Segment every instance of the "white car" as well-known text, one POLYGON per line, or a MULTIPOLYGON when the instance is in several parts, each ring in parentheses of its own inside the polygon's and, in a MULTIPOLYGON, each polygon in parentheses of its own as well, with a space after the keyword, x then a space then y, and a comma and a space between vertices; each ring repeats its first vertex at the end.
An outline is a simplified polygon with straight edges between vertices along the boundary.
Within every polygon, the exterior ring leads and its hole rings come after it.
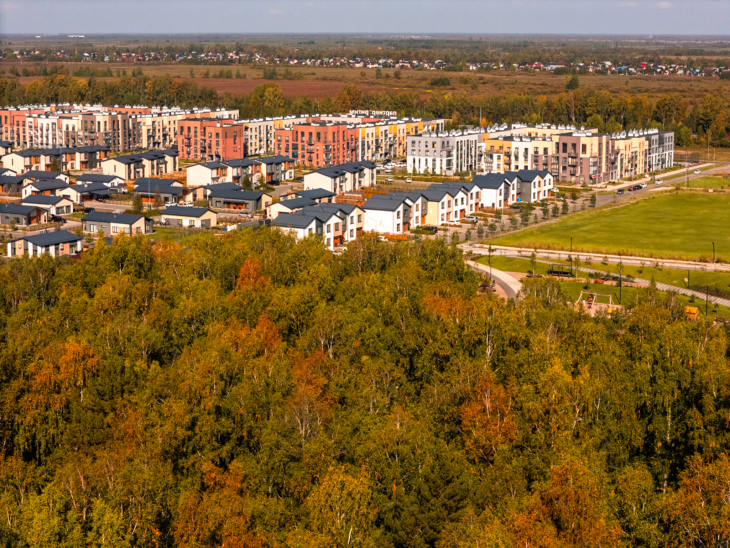
POLYGON ((656 185, 659 185, 663 183, 664 182, 663 179, 657 179, 655 182, 656 185))
POLYGON ((190 202, 182 202, 178 204, 178 205, 182 207, 195 207, 194 203, 190 202))
POLYGON ((646 188, 647 184, 645 183, 641 183, 638 185, 642 188, 646 188))
POLYGON ((412 183, 412 178, 408 177, 410 178, 406 178, 405 182, 408 183, 412 183))
POLYGON ((699 174, 701 173, 699 169, 695 169, 693 173, 695 174, 699 174))
POLYGON ((384 242, 388 242, 388 239, 384 236, 378 236, 379 241, 384 242))
POLYGON ((386 182, 393 182, 393 177, 387 177, 386 180, 386 182))
POLYGON ((463 219, 465 220, 474 223, 476 223, 480 220, 475 216, 467 216, 463 219))

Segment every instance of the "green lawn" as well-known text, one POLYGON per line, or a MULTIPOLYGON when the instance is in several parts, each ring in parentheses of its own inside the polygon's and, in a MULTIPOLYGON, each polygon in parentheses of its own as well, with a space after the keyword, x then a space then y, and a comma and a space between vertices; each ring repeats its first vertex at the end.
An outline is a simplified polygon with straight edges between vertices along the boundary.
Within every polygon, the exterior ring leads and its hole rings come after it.
POLYGON ((668 258, 672 257, 694 259, 712 257, 712 241, 716 243, 716 258, 730 260, 730 224, 727 219, 730 206, 730 196, 688 193, 664 194, 615 208, 594 210, 572 215, 557 222, 516 232, 496 238, 490 242, 501 245, 569 250, 572 236, 574 252, 619 253, 668 258))
MULTIPOLYGON (((688 187, 695 188, 700 188, 719 189, 723 188, 727 189, 730 188, 730 179, 723 177, 705 176, 693 180, 689 180, 688 187)), ((684 186, 683 182, 679 183, 684 186)))
MULTIPOLYGON (((671 181, 674 183, 679 182, 676 180, 682 178, 683 182, 687 174, 683 172, 683 173, 663 178, 665 181, 671 181)), ((719 167, 715 164, 712 165, 701 168, 700 167, 700 171, 705 171, 719 167)), ((691 175, 695 172, 695 168, 691 168, 688 170, 688 174, 691 175)), ((661 176, 656 177, 658 178, 662 178, 661 176)))

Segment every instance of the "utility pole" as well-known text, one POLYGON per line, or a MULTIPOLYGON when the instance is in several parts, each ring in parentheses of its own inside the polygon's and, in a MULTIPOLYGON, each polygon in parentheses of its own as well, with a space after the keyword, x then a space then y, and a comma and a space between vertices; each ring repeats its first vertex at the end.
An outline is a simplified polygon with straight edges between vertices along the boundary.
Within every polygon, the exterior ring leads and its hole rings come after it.
POLYGON ((712 242, 713 250, 713 265, 715 262, 715 242, 712 242))
POLYGON ((706 317, 708 313, 709 289, 709 286, 706 286, 706 317))

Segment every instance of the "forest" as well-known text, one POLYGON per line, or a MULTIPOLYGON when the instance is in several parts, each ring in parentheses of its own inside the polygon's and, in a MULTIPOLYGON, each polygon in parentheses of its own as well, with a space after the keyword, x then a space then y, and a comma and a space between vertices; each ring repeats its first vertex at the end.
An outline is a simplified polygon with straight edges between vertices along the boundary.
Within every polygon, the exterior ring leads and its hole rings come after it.
POLYGON ((644 94, 617 94, 601 89, 583 89, 577 76, 570 77, 565 91, 551 96, 509 93, 471 96, 464 93, 436 92, 423 99, 417 92, 364 92, 355 84, 345 85, 335 97, 315 100, 307 96, 286 97, 276 82, 267 82, 258 86, 249 94, 219 94, 212 88, 198 85, 195 80, 145 76, 140 68, 134 76, 126 75, 113 79, 83 78, 71 76, 59 66, 58 72, 23 86, 16 78, 0 78, 0 106, 46 103, 80 103, 167 105, 238 108, 242 118, 292 114, 346 112, 352 109, 393 110, 404 116, 444 117, 451 120, 450 127, 499 123, 547 123, 584 125, 608 132, 653 127, 675 131, 677 146, 687 146, 693 143, 706 145, 708 136, 713 146, 730 146, 730 98, 725 94, 708 94, 697 100, 687 100, 677 92, 650 97, 644 94))
POLYGON ((728 515, 730 373, 727 329, 706 321, 688 322, 675 297, 650 287, 612 316, 591 317, 566 301, 556 280, 538 279, 526 283, 520 302, 507 304, 480 290, 481 280, 465 266, 461 250, 440 240, 385 244, 370 236, 356 240, 342 256, 333 256, 315 237, 298 242, 276 230, 249 230, 223 236, 197 235, 180 244, 119 235, 110 246, 102 239, 78 260, 45 256, 13 260, 0 267, 0 547, 335 547, 437 548, 510 547, 727 546, 730 542, 728 515))

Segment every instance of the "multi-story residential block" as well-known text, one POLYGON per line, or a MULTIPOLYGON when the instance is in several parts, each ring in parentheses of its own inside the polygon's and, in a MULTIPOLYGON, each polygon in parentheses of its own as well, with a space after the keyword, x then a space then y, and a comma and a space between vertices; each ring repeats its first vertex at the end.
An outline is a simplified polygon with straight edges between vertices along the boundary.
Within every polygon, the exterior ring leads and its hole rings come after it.
POLYGON ((178 122, 179 132, 177 139, 177 146, 181 159, 188 159, 217 162, 244 158, 245 153, 243 129, 240 125, 236 125, 234 120, 227 120, 204 118, 196 118, 194 119, 183 119, 178 122))
POLYGON ((297 164, 315 167, 323 167, 358 161, 358 131, 355 126, 340 122, 309 122, 275 130, 275 152, 292 157, 297 164))
POLYGON ((479 130, 471 131, 457 131, 437 133, 427 133, 408 137, 408 143, 407 170, 412 173, 426 174, 425 173, 450 175, 478 170, 479 161, 478 161, 480 134, 479 130))

